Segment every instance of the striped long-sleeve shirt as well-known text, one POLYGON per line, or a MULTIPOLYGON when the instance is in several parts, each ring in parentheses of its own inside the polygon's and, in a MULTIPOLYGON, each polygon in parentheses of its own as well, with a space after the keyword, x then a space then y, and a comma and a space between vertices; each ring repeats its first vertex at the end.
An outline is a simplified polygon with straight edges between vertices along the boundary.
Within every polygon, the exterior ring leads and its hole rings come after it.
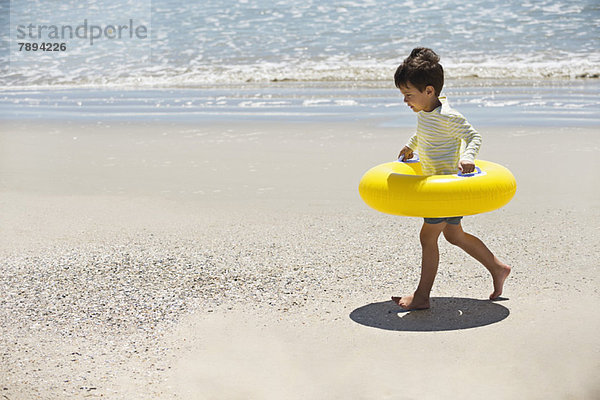
POLYGON ((438 97, 442 105, 430 112, 420 111, 418 117, 417 131, 409 140, 407 147, 419 153, 422 170, 424 175, 445 174, 455 174, 458 170, 458 161, 463 160, 473 161, 479 150, 481 143, 481 136, 460 113, 450 107, 445 97, 438 97), (461 144, 464 139, 465 145, 461 155, 461 144))

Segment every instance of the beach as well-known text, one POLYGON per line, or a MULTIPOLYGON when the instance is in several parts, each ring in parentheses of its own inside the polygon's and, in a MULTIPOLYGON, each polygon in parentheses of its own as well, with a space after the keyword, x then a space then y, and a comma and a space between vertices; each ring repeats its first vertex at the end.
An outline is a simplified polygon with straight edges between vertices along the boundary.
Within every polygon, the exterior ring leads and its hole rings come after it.
POLYGON ((600 187, 598 178, 600 146, 600 11, 597 0, 516 2, 470 1, 257 2, 244 0, 212 2, 96 0, 70 3, 0 1, 0 400, 61 399, 324 399, 535 399, 600 399, 600 270, 600 187), (513 267, 500 300, 487 300, 494 287, 487 270, 464 252, 440 238, 440 263, 429 310, 404 312, 389 299, 413 293, 420 277, 422 219, 381 214, 365 205, 357 191, 361 176, 373 166, 394 160, 415 130, 416 118, 393 83, 397 66, 417 47, 431 48, 439 55, 444 74, 443 96, 481 133, 484 142, 477 157, 509 167, 517 181, 517 195, 501 209, 463 218, 464 229, 480 238, 499 259, 513 267))
POLYGON ((463 228, 481 238, 496 255, 513 267, 500 302, 486 300, 493 286, 486 270, 463 252, 440 239, 440 265, 430 310, 403 313, 389 301, 390 296, 412 293, 419 278, 421 219, 384 215, 366 207, 356 190, 362 174, 373 165, 393 159, 412 132, 411 121, 400 127, 389 115, 363 118, 239 118, 194 121, 102 118, 42 119, 13 118, 1 120, 0 194, 2 227, 0 245, 0 397, 11 400, 36 398, 185 399, 291 398, 436 399, 451 393, 453 398, 591 399, 600 396, 600 373, 599 246, 598 125, 590 124, 489 124, 478 127, 485 141, 478 158, 501 163, 514 173, 518 186, 516 197, 503 209, 463 219, 463 228))

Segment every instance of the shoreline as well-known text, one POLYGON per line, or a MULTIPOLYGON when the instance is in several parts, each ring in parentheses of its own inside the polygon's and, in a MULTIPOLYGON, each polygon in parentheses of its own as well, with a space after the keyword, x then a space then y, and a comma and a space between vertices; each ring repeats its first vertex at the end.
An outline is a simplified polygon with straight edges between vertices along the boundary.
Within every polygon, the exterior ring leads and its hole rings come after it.
MULTIPOLYGON (((253 84, 234 86, 209 86, 201 88, 142 88, 125 90, 117 87, 96 88, 0 89, 0 106, 5 110, 0 121, 17 121, 21 120, 95 122, 209 123, 230 121, 333 122, 379 119, 394 127, 413 127, 415 117, 404 105, 398 91, 393 86, 393 82, 380 82, 373 86, 363 86, 364 82, 322 82, 294 83, 253 84)), ((526 82, 522 81, 491 81, 491 85, 474 83, 468 80, 457 83, 448 82, 443 94, 448 96, 453 107, 461 111, 476 126, 600 126, 600 103, 597 95, 600 91, 600 80, 526 82), (506 115, 512 115, 507 121, 506 115)))
MULTIPOLYGON (((389 79, 365 80, 311 80, 275 79, 268 81, 253 81, 230 83, 187 84, 175 85, 117 85, 113 84, 79 85, 60 84, 56 85, 0 85, 0 91, 23 90, 72 90, 76 89, 89 90, 169 90, 189 89, 193 90, 200 89, 241 89, 245 88, 254 89, 271 87, 286 88, 350 88, 355 89, 386 88, 393 87, 393 70, 389 79)), ((584 83, 600 83, 600 76, 554 77, 533 76, 529 77, 509 77, 487 78, 474 76, 468 77, 456 77, 448 76, 445 87, 461 87, 465 86, 484 87, 507 87, 522 86, 527 87, 550 86, 566 86, 584 83)))

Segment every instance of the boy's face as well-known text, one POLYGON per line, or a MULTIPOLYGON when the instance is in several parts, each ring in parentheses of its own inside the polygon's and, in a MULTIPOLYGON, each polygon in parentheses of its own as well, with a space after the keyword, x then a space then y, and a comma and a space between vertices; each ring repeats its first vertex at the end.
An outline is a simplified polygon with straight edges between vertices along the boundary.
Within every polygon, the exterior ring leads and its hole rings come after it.
POLYGON ((439 104, 438 98, 435 94, 434 86, 428 86, 421 92, 409 82, 407 82, 406 86, 400 86, 400 90, 404 97, 404 102, 415 112, 424 111, 429 112, 434 110, 439 104))

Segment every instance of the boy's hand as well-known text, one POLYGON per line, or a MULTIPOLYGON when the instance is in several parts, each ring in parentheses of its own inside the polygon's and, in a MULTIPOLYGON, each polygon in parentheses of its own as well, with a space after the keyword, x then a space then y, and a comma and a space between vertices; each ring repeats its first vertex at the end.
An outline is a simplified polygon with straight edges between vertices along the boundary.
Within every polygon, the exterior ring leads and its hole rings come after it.
POLYGON ((411 159, 413 156, 413 150, 406 146, 404 146, 400 152, 398 156, 398 159, 400 159, 403 161, 405 161, 411 159))
POLYGON ((475 166, 474 162, 466 160, 460 160, 458 166, 461 173, 466 174, 471 173, 475 170, 475 166))

